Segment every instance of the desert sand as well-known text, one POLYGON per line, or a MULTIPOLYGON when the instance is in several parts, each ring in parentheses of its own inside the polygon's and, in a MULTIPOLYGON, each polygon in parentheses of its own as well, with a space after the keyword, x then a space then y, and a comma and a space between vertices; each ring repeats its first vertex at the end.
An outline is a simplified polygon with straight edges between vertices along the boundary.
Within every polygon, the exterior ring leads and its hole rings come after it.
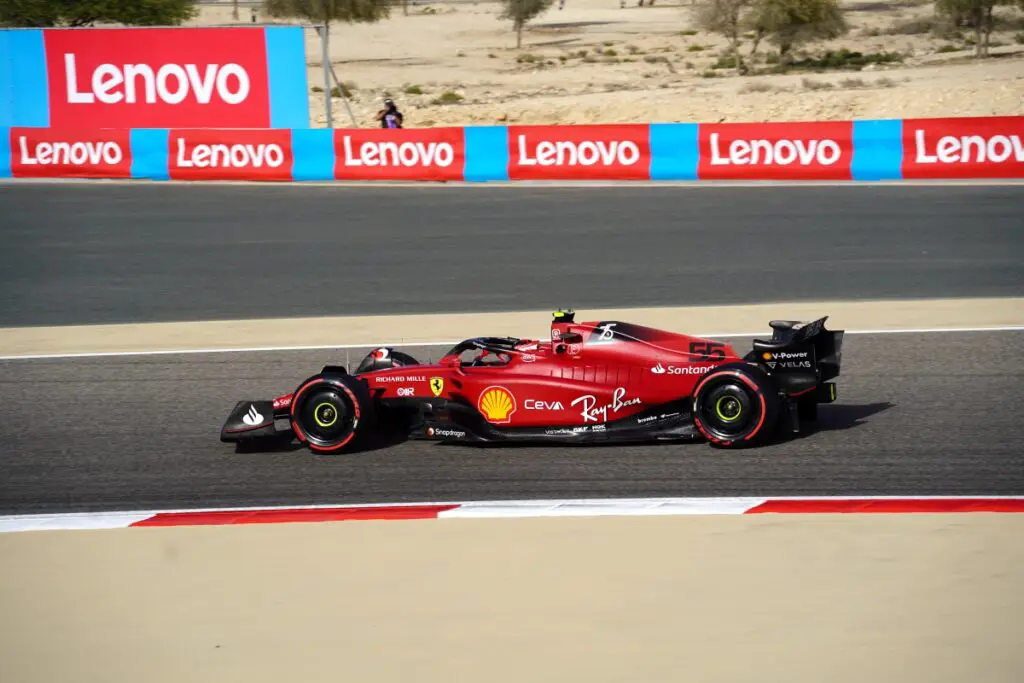
MULTIPOLYGON (((406 344, 452 342, 482 334, 548 338, 551 311, 525 312, 351 316, 224 321, 210 321, 44 327, 0 328, 0 355, 7 357, 57 354, 150 352, 173 350, 284 348, 296 345, 295 328, 301 327, 303 346, 406 344)), ((1013 327, 1024 325, 1024 298, 970 298, 891 301, 780 302, 771 304, 579 310, 578 320, 625 320, 690 334, 723 335, 770 333, 767 322, 773 319, 812 320, 827 314, 829 329, 884 330, 1013 327)))
POLYGON ((740 683, 785 682, 1017 683, 1024 675, 1019 616, 1024 606, 1024 515, 975 513, 960 515, 821 515, 396 521, 4 534, 0 538, 0 599, 9 617, 0 628, 0 680, 16 683, 144 681, 148 683, 372 682, 661 682, 740 683))
MULTIPOLYGON (((737 77, 728 69, 711 69, 727 45, 722 37, 698 31, 689 1, 658 2, 655 7, 640 7, 632 0, 622 9, 618 0, 567 0, 564 10, 555 5, 527 26, 522 49, 516 50, 511 21, 499 19, 500 5, 492 2, 419 2, 377 24, 331 24, 331 61, 338 78, 351 90, 352 121, 341 97, 333 100, 334 124, 339 127, 371 127, 384 95, 395 98, 406 117, 406 127, 463 125, 781 121, 1009 115, 1024 115, 1024 13, 1000 7, 1001 26, 993 35, 992 58, 973 60, 969 29, 960 38, 913 32, 916 25, 934 18, 933 4, 919 0, 844 0, 850 32, 839 39, 803 46, 811 54, 842 48, 868 53, 897 51, 905 56, 902 64, 867 67, 863 71, 737 77), (447 93, 462 100, 450 105, 436 102, 447 93)), ((319 39, 313 29, 306 30, 312 126, 326 126, 319 39)), ((204 7, 195 25, 250 23, 250 6, 243 6, 236 23, 229 5, 204 7)), ((758 50, 762 66, 773 45, 763 44, 758 50)), ((283 23, 260 15, 258 22, 283 23)))

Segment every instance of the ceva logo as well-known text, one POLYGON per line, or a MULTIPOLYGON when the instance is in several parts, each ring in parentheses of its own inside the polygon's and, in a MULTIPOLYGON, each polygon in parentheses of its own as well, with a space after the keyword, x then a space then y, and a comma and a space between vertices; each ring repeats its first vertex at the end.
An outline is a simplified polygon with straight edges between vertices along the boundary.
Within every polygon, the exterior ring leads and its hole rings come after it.
POLYGON ((461 128, 437 128, 433 129, 343 129, 335 131, 335 178, 354 180, 462 180, 465 161, 464 133, 461 128))
POLYGON ((284 130, 171 130, 169 137, 169 162, 168 169, 170 178, 184 180, 232 180, 287 181, 292 179, 293 156, 290 131, 284 130))
POLYGON ((131 178, 131 163, 130 131, 124 130, 77 131, 71 130, 57 131, 47 128, 10 128, 11 168, 13 177, 69 177, 92 178, 131 178))
POLYGON ((948 178, 1001 178, 1024 177, 1024 117, 984 117, 986 118, 913 119, 903 120, 903 140, 904 152, 903 175, 909 179, 948 178))
POLYGON ((649 127, 645 125, 624 124, 620 125, 547 126, 509 127, 509 178, 513 180, 573 180, 588 179, 611 180, 643 180, 649 178, 650 162, 649 127))
POLYGON ((700 158, 698 172, 700 179, 821 180, 851 180, 851 165, 853 154, 851 122, 814 122, 806 123, 713 124, 701 125, 699 131, 700 158))
POLYGON ((51 126, 95 127, 99 128, 224 127, 263 128, 271 126, 266 45, 263 30, 228 28, 196 28, 188 29, 47 29, 44 36, 50 96, 51 126))

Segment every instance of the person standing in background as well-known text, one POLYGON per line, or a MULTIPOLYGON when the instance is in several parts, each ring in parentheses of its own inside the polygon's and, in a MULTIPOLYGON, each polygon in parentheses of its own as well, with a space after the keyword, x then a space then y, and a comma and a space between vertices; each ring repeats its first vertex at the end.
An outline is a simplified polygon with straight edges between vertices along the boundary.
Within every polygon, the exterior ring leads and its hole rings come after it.
POLYGON ((392 99, 388 98, 384 100, 385 109, 379 111, 376 118, 381 124, 381 128, 403 128, 404 117, 398 109, 392 99))

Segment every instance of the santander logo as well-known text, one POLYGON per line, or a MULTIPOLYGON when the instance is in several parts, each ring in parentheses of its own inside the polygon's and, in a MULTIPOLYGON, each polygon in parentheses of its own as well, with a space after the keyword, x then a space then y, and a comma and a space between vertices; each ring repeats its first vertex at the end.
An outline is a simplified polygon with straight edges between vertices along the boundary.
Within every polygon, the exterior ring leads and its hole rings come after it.
POLYGON ((1020 117, 920 120, 905 120, 904 125, 904 175, 908 178, 966 177, 1024 177, 1024 125, 1020 117))
POLYGON ((128 131, 93 131, 77 133, 73 131, 56 132, 51 129, 13 128, 10 132, 10 143, 12 151, 12 174, 16 177, 97 177, 112 178, 131 177, 131 151, 128 131))
POLYGON ((241 130, 187 130, 170 132, 170 177, 178 179, 290 180, 292 164, 291 138, 288 131, 272 130, 261 131, 241 130))
POLYGON ((148 128, 223 127, 265 128, 270 126, 269 81, 266 45, 261 30, 217 28, 192 28, 185 30, 153 28, 110 29, 47 30, 44 43, 46 52, 52 126, 148 128))
POLYGON ((700 148, 699 177, 710 179, 849 179, 852 156, 852 123, 822 123, 734 124, 709 124, 700 126, 700 148))
POLYGON ((646 125, 595 125, 569 127, 549 126, 509 127, 509 179, 644 179, 648 177, 650 164, 650 150, 646 125))
POLYGON ((435 129, 399 129, 339 130, 335 132, 335 177, 341 179, 449 180, 461 180, 465 161, 464 132, 458 128, 439 128, 435 129))

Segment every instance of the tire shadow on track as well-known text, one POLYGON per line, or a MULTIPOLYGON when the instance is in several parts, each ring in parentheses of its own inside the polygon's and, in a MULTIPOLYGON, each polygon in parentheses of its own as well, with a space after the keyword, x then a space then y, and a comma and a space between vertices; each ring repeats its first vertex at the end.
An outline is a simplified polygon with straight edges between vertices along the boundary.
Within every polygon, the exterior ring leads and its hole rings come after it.
POLYGON ((863 425, 868 418, 893 408, 896 404, 887 401, 864 404, 834 404, 821 407, 817 422, 807 424, 801 435, 822 432, 847 430, 863 425))

